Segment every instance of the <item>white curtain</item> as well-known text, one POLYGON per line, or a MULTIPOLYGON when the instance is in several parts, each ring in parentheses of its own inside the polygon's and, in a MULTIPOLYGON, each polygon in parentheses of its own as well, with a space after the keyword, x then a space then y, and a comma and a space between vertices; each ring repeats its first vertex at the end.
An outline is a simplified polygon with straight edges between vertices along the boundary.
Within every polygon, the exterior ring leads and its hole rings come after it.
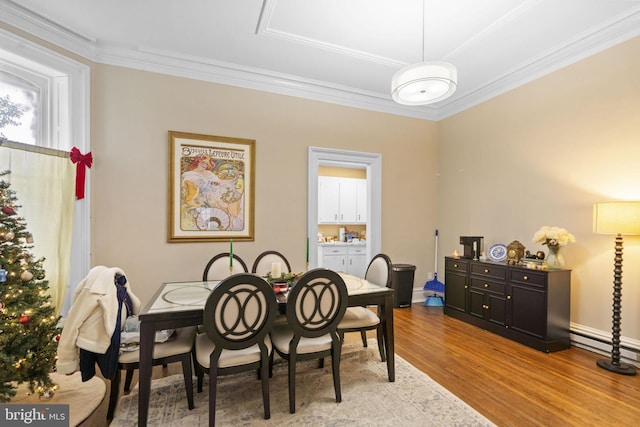
POLYGON ((56 315, 60 314, 68 282, 74 214, 75 186, 75 165, 69 160, 68 153, 57 150, 6 142, 0 148, 0 171, 10 170, 11 173, 2 178, 11 184, 17 198, 17 214, 26 219, 26 229, 34 236, 33 248, 29 250, 35 259, 45 258, 44 268, 53 304, 56 308, 56 315))

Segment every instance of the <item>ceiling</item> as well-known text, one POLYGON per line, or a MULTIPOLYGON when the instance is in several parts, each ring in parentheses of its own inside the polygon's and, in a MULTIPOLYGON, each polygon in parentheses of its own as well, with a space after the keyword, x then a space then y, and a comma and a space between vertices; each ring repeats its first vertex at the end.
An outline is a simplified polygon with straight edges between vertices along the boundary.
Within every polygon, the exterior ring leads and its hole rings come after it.
POLYGON ((483 0, 286 0, 0 0, 0 20, 97 62, 181 76, 424 119, 440 120, 593 54, 640 35, 640 0, 483 0), (458 68, 458 87, 453 96, 438 103, 425 106, 403 106, 391 101, 390 84, 393 74, 404 65, 423 61, 440 60, 450 62, 458 68))

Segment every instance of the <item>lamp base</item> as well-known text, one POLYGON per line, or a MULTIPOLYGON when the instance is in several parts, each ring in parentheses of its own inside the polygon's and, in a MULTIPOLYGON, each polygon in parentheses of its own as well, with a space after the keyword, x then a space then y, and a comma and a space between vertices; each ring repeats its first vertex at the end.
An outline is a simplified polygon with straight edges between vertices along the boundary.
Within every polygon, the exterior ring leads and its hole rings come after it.
POLYGON ((597 365, 602 368, 610 371, 616 373, 624 375, 636 375, 636 367, 629 364, 622 363, 615 364, 610 360, 599 359, 601 360, 597 360, 597 365))

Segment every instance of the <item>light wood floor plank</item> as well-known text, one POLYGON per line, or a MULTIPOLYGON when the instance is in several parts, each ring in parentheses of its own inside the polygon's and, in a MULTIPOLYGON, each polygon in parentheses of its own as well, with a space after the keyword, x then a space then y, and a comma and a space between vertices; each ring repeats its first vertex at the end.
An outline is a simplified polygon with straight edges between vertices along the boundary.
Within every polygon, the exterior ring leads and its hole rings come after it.
MULTIPOLYGON (((441 307, 426 307, 421 304, 413 304, 410 308, 394 309, 396 353, 425 373, 500 427, 538 426, 542 427, 633 426, 640 425, 640 376, 625 376, 611 373, 596 366, 596 360, 604 357, 576 347, 553 353, 543 353, 445 315, 441 307)), ((154 367, 154 378, 181 373, 180 364, 173 364, 167 369, 154 367)), ((349 334, 344 338, 349 342, 360 342, 360 334, 349 334)), ((106 402, 102 412, 106 415, 106 402)))
POLYGON ((428 375, 499 426, 640 426, 640 376, 625 376, 609 372, 596 366, 596 360, 604 357, 576 347, 553 353, 543 353, 445 315, 441 307, 425 307, 421 304, 413 304, 411 308, 394 310, 395 319, 396 353, 428 375))

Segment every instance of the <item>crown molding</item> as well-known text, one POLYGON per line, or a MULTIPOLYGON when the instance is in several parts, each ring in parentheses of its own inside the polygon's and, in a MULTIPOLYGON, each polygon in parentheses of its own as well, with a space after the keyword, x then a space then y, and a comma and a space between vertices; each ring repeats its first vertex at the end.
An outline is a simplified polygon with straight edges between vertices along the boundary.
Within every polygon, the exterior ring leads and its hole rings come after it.
POLYGON ((476 88, 462 97, 453 97, 440 103, 423 106, 406 106, 394 103, 390 94, 368 92, 315 80, 196 57, 140 47, 136 50, 96 44, 96 40, 59 25, 45 17, 36 14, 8 0, 0 0, 0 10, 3 22, 95 62, 245 88, 409 117, 428 120, 438 121, 470 108, 506 92, 615 45, 640 35, 640 6, 631 13, 610 22, 598 31, 582 35, 559 49, 542 55, 534 60, 523 64, 483 86, 476 88))

